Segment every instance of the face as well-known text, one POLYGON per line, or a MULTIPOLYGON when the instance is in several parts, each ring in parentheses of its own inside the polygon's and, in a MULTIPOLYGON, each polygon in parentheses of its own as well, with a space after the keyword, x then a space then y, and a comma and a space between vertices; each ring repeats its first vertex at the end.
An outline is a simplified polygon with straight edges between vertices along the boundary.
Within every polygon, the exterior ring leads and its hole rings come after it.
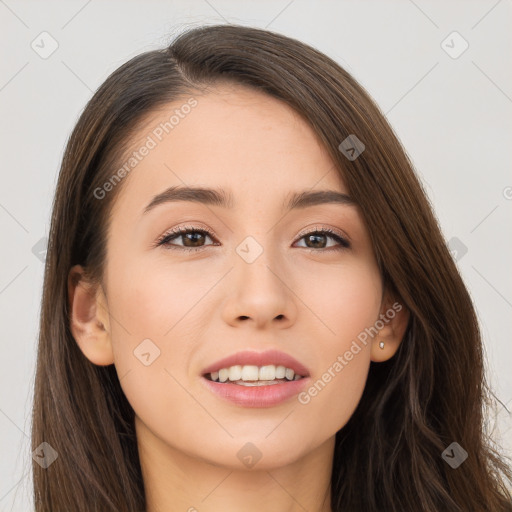
MULTIPOLYGON (((237 87, 222 86, 204 95, 195 95, 196 106, 182 109, 187 100, 176 102, 152 114, 132 142, 131 154, 151 138, 156 143, 123 180, 111 214, 104 287, 109 315, 109 332, 115 366, 123 389, 136 414, 138 434, 153 438, 163 446, 221 466, 241 468, 240 449, 255 450, 245 443, 252 443, 262 455, 259 468, 271 468, 295 461, 332 438, 352 415, 362 395, 371 359, 370 344, 358 343, 359 351, 352 350, 351 359, 344 357, 367 327, 373 326, 381 313, 382 283, 368 233, 358 207, 348 201, 321 203, 288 209, 288 202, 294 193, 328 191, 350 195, 333 163, 308 124, 285 104, 261 93, 237 87), (219 365, 239 381, 237 362, 252 382, 250 366, 293 366, 302 379, 257 386, 213 382, 203 375, 207 369, 219 369, 218 361, 243 351, 246 355, 219 365), (231 200, 231 205, 159 196, 170 187, 215 188, 231 200), (168 134, 160 128, 177 108, 182 114, 168 134), (251 359, 270 350, 269 357, 251 359), (183 228, 185 234, 170 233, 183 228)), ((256 374, 266 380, 272 368, 256 374)))

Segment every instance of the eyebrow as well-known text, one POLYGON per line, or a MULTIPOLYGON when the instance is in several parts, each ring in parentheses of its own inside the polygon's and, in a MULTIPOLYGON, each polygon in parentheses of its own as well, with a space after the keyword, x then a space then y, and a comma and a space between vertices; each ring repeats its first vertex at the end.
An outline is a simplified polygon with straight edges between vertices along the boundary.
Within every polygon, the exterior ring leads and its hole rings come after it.
MULTIPOLYGON (((197 187, 171 186, 154 197, 146 207, 143 213, 146 214, 157 206, 168 202, 185 201, 221 207, 231 209, 234 207, 234 199, 232 194, 221 189, 215 189, 204 187, 197 187)), ((283 210, 302 209, 316 205, 327 204, 338 204, 354 206, 356 204, 354 200, 346 194, 331 190, 323 190, 319 191, 304 191, 291 193, 283 203, 283 210)))

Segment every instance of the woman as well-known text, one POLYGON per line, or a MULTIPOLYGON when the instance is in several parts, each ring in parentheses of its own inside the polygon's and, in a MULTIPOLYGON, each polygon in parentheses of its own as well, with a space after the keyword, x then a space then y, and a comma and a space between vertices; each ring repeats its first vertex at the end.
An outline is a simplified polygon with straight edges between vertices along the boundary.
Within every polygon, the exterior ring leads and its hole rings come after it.
POLYGON ((33 417, 33 447, 45 460, 33 463, 36 511, 296 511, 511 511, 510 470, 485 434, 482 407, 490 397, 483 371, 482 344, 474 308, 411 164, 388 123, 363 88, 335 62, 304 43, 267 31, 230 24, 190 29, 162 51, 149 51, 130 60, 109 77, 86 106, 67 144, 55 197, 45 275, 33 417))

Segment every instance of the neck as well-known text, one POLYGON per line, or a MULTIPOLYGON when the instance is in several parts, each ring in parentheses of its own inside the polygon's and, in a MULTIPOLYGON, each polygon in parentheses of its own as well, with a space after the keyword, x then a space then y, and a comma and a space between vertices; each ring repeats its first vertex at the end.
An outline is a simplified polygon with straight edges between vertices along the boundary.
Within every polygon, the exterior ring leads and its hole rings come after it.
POLYGON ((214 512, 220 510, 224 512, 261 512, 261 510, 274 510, 282 512, 331 512, 330 503, 330 485, 334 444, 334 437, 287 465, 258 469, 257 464, 251 469, 244 469, 221 466, 185 453, 178 448, 169 445, 158 438, 136 417, 135 419, 139 454, 146 496, 146 512, 214 512))

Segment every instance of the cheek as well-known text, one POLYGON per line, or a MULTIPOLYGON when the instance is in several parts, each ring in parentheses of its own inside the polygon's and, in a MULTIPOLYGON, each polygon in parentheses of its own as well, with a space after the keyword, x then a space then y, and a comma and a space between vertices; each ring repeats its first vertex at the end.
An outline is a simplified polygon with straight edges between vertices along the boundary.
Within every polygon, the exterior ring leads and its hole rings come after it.
MULTIPOLYGON (((345 344, 355 337, 367 327, 374 324, 378 317, 382 293, 381 278, 375 265, 371 265, 363 260, 359 261, 354 256, 338 265, 316 266, 314 274, 309 272, 310 277, 305 279, 301 278, 298 282, 302 281, 300 295, 304 300, 316 319, 320 336, 317 340, 325 344, 325 349, 342 350, 345 344)), ((309 275, 304 268, 302 275, 309 275)))
POLYGON ((112 289, 112 296, 115 301, 115 309, 119 318, 138 335, 147 337, 152 335, 158 338, 168 338, 175 327, 181 329, 201 307, 205 298, 225 271, 212 270, 203 262, 179 262, 163 254, 161 258, 147 260, 124 259, 111 274, 109 279, 112 289))
MULTIPOLYGON (((180 294, 163 286, 158 272, 152 271, 148 265, 144 265, 126 255, 114 254, 111 261, 116 263, 109 266, 108 281, 111 337, 116 369, 126 394, 130 402, 136 401, 151 389, 157 389, 163 387, 154 380, 156 375, 164 371, 170 352, 163 342, 173 334, 165 335, 172 327, 175 322, 175 309, 181 309, 176 305, 180 294), (137 386, 130 388, 130 382, 137 382, 137 386)), ((173 357, 183 357, 180 353, 173 353, 173 357)), ((177 346, 176 352, 181 348, 177 346)))
POLYGON ((378 318, 382 291, 380 277, 376 268, 359 264, 341 267, 337 271, 331 267, 325 275, 317 275, 315 292, 308 295, 308 304, 318 315, 322 322, 317 330, 320 335, 315 336, 318 356, 315 374, 311 376, 311 384, 299 398, 299 402, 308 412, 305 420, 311 422, 310 428, 318 427, 318 416, 324 419, 321 428, 327 433, 337 431, 347 423, 357 406, 364 390, 370 363, 370 347, 371 337, 366 330, 373 326, 378 318))
POLYGON ((189 367, 190 361, 196 346, 194 342, 204 326, 199 320, 203 298, 218 280, 217 274, 204 272, 195 273, 190 266, 161 264, 161 266, 148 264, 126 255, 116 254, 110 259, 117 262, 109 267, 108 277, 109 305, 111 312, 111 335, 116 369, 124 392, 129 402, 140 417, 157 419, 177 417, 185 406, 191 407, 190 398, 180 385, 186 385, 185 369, 189 367))
POLYGON ((112 309, 111 334, 116 369, 124 394, 139 418, 164 438, 170 432, 174 432, 180 440, 185 439, 188 431, 205 419, 200 417, 200 410, 196 412, 197 417, 191 414, 183 415, 183 410, 193 409, 194 403, 185 390, 187 384, 183 377, 182 369, 188 366, 194 345, 186 341, 194 338, 186 334, 189 318, 185 316, 193 304, 197 302, 197 294, 191 286, 186 287, 187 279, 183 272, 167 273, 164 280, 161 272, 154 267, 125 261, 109 273, 109 286, 111 290, 109 305, 112 309), (181 418, 178 429, 175 424, 177 417, 181 418), (185 294, 180 291, 186 289, 185 294))
POLYGON ((312 430, 320 428, 326 437, 332 435, 346 424, 357 407, 365 387, 370 362, 369 347, 353 345, 349 343, 338 344, 339 350, 334 350, 329 353, 325 353, 323 371, 312 376, 310 385, 298 397, 299 404, 304 408, 306 420, 312 430), (322 422, 318 423, 318 418, 322 418, 322 422))

